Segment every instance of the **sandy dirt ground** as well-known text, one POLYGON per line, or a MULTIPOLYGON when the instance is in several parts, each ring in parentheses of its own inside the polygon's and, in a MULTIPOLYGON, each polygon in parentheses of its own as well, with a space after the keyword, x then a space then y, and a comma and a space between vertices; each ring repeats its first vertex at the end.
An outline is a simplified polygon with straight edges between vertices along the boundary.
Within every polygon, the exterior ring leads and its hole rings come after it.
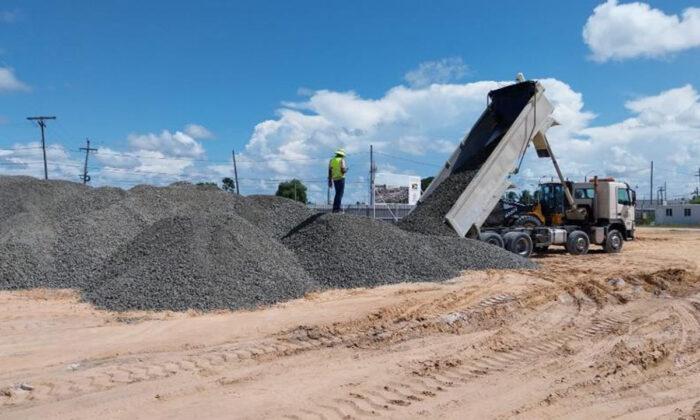
POLYGON ((145 418, 190 419, 247 419, 280 418, 292 419, 389 418, 393 419, 546 418, 700 419, 700 229, 640 229, 637 241, 626 243, 622 255, 607 255, 596 249, 582 258, 556 252, 537 258, 541 270, 470 272, 443 284, 405 284, 372 289, 329 291, 257 311, 209 313, 115 313, 99 311, 78 300, 72 291, 38 290, 0 293, 0 419, 128 419, 145 418))

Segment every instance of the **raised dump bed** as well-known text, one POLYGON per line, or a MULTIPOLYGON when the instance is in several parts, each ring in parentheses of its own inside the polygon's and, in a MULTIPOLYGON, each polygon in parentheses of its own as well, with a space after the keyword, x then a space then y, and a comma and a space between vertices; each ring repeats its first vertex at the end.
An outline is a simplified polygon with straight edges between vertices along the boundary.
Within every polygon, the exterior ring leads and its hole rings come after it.
POLYGON ((510 185, 509 176, 517 172, 518 164, 530 141, 533 141, 541 157, 549 157, 545 146, 544 133, 557 122, 551 117, 554 108, 544 95, 544 88, 536 81, 525 81, 489 92, 487 107, 469 133, 460 143, 423 195, 419 204, 403 224, 410 229, 412 224, 417 227, 418 223, 412 223, 410 219, 423 220, 421 212, 431 211, 433 216, 446 210, 445 214, 439 214, 459 236, 478 237, 480 228, 500 198, 510 185), (443 202, 442 206, 428 205, 432 202, 443 202))

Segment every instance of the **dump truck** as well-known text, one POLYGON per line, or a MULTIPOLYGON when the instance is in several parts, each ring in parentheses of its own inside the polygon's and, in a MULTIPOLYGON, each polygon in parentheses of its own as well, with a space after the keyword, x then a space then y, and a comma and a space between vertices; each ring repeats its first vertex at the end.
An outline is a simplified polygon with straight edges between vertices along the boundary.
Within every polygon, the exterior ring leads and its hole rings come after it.
POLYGON ((558 124, 552 115, 554 108, 544 94, 545 88, 537 81, 525 80, 520 73, 516 83, 489 92, 486 109, 469 132, 458 145, 424 193, 418 205, 429 197, 452 174, 467 171, 476 173, 445 216, 445 221, 459 236, 479 239, 526 257, 534 251, 547 251, 551 245, 563 245, 570 254, 580 255, 588 252, 590 244, 602 245, 605 252, 616 253, 621 251, 625 240, 633 240, 635 231, 634 212, 635 192, 627 183, 608 178, 594 178, 591 182, 573 183, 564 179, 546 135, 547 129, 558 124), (511 184, 510 177, 518 172, 525 153, 530 145, 534 146, 538 157, 551 159, 559 181, 541 185, 538 202, 529 216, 538 223, 493 227, 483 227, 484 223, 511 184))

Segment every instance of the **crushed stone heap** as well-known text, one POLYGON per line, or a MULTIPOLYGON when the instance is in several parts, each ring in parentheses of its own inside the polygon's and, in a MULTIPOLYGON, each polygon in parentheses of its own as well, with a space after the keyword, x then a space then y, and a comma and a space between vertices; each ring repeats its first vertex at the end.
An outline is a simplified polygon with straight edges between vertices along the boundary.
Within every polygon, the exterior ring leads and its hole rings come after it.
POLYGON ((427 235, 404 231, 385 222, 362 217, 337 214, 325 214, 312 217, 292 231, 283 239, 283 243, 293 250, 304 268, 322 285, 329 288, 367 287, 411 281, 436 281, 445 280, 459 275, 460 270, 496 268, 504 269, 533 268, 535 264, 504 250, 475 240, 427 235))
POLYGON ((179 182, 163 188, 143 185, 126 190, 115 188, 94 188, 67 181, 44 181, 29 177, 0 177, 0 289, 47 288, 74 288, 80 290, 84 299, 100 307, 115 310, 147 309, 162 310, 244 309, 297 298, 309 291, 331 288, 366 287, 408 281, 437 281, 456 276, 463 269, 508 268, 533 268, 534 263, 486 244, 453 237, 420 234, 406 231, 380 221, 337 214, 317 215, 307 206, 284 198, 267 196, 236 196, 212 187, 179 182))

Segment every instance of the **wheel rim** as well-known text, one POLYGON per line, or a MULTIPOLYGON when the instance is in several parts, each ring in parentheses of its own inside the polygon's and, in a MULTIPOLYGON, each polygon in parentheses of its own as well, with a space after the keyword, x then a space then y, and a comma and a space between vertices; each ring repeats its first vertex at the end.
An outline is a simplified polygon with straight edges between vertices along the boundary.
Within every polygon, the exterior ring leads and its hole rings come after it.
POLYGON ((526 240, 522 238, 519 238, 514 244, 514 249, 515 253, 519 255, 523 255, 527 253, 528 245, 526 240))
POLYGON ((492 239, 487 240, 487 243, 497 246, 501 246, 500 245, 499 241, 495 238, 490 238, 492 239))
POLYGON ((619 235, 617 234, 613 234, 610 239, 611 247, 616 250, 620 248, 621 244, 621 239, 619 235))
POLYGON ((575 243, 575 249, 579 252, 584 252, 586 248, 586 243, 585 239, 581 237, 582 238, 578 238, 575 243))

